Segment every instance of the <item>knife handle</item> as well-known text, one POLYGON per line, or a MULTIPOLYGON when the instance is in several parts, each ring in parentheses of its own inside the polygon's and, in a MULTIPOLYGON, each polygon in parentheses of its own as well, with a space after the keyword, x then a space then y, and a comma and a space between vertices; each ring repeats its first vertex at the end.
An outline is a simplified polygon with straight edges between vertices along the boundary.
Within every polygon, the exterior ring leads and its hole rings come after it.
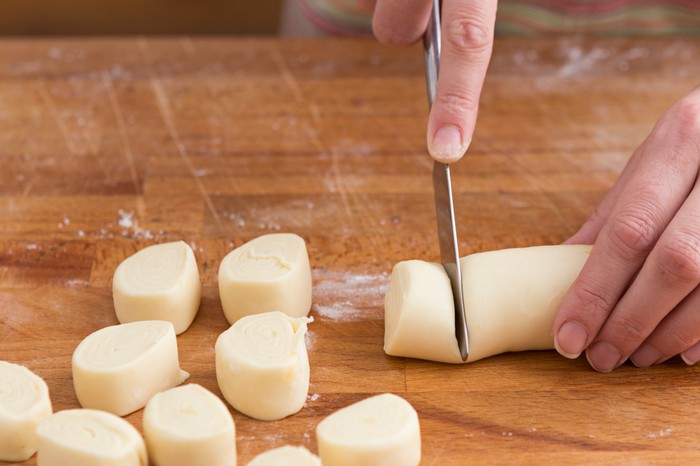
POLYGON ((441 0, 433 0, 430 19, 428 23, 426 31, 423 38, 425 67, 429 106, 432 107, 436 89, 439 71, 441 44, 441 0))

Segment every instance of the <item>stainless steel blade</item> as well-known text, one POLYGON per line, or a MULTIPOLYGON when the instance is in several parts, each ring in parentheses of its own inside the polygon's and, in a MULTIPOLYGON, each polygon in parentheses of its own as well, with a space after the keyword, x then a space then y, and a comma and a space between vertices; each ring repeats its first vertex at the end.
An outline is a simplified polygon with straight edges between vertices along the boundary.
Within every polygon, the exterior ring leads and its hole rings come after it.
MULTIPOLYGON (((449 165, 435 161, 433 168, 433 184, 441 260, 450 280, 454 300, 455 318, 455 334, 462 360, 466 361, 469 353, 468 334, 463 295, 462 280, 452 191, 449 165)), ((441 37, 440 22, 440 0, 433 0, 431 16, 424 38, 424 54, 426 69, 426 79, 428 91, 429 105, 432 106, 436 88, 439 70, 441 37)))
POLYGON ((439 243, 442 263, 450 280, 454 300, 455 312, 455 332, 462 360, 466 361, 469 351, 467 325, 465 313, 461 271, 452 191, 449 165, 435 161, 433 168, 433 184, 435 199, 435 206, 438 230, 439 243))

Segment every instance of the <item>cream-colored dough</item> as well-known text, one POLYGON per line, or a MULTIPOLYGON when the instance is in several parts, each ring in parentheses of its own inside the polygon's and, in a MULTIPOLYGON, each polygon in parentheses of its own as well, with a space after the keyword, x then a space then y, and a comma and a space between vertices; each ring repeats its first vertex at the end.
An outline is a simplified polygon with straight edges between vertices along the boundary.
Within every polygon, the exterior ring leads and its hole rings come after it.
POLYGON ((333 413, 318 424, 316 431, 320 458, 324 466, 418 466, 421 458, 421 442, 419 420, 415 410, 404 398, 391 394, 382 394, 361 401, 333 413))
POLYGON ((172 323, 156 320, 135 322, 106 327, 95 332, 84 339, 74 351, 72 363, 74 388, 80 404, 85 408, 100 409, 122 416, 142 408, 152 396, 161 391, 179 385, 190 375, 179 368, 176 338, 172 323))
POLYGON ((235 425, 229 410, 220 399, 202 386, 195 384, 189 384, 161 392, 153 396, 146 406, 143 417, 143 429, 147 447, 152 463, 157 466, 191 466, 195 465, 218 466, 236 466, 235 425))
POLYGON ((288 445, 267 451, 256 456, 247 466, 321 466, 322 464, 319 458, 310 452, 306 448, 299 446, 290 446, 288 445))
POLYGON ((0 360, 0 461, 17 462, 25 461, 37 452, 38 440, 36 436, 36 428, 39 422, 51 416, 52 408, 47 385, 41 378, 23 366, 0 360))
POLYGON ((310 371, 304 336, 307 329, 307 324, 313 320, 306 317, 292 318, 279 311, 247 316, 239 320, 219 336, 215 345, 216 359, 216 373, 218 384, 226 400, 237 410, 253 418, 261 420, 278 420, 295 413, 301 409, 305 402, 308 392, 310 371))
POLYGON ((275 311, 279 311, 293 317, 306 316, 311 309, 312 283, 309 259, 304 239, 294 234, 280 233, 261 236, 233 250, 222 260, 218 277, 220 296, 226 319, 232 324, 246 315, 275 311))
POLYGON ((116 269, 113 280, 113 295, 115 311, 120 323, 148 320, 163 320, 172 322, 177 335, 183 332, 190 326, 199 308, 201 296, 201 287, 198 269, 194 254, 189 245, 181 241, 148 246, 123 261, 116 269))
MULTIPOLYGON (((578 275, 590 253, 592 246, 578 245, 557 245, 499 250, 470 255, 461 259, 464 296, 469 338, 469 362, 505 352, 549 349, 553 348, 552 326, 557 309, 564 295, 578 275)), ((454 307, 449 279, 441 265, 413 260, 398 263, 394 268, 385 300, 385 350, 387 354, 451 363, 462 363, 455 336, 454 307)))
POLYGON ((113 414, 102 411, 89 409, 73 409, 58 412, 39 424, 37 431, 39 446, 37 466, 147 466, 148 462, 144 441, 138 431, 128 422, 113 414))

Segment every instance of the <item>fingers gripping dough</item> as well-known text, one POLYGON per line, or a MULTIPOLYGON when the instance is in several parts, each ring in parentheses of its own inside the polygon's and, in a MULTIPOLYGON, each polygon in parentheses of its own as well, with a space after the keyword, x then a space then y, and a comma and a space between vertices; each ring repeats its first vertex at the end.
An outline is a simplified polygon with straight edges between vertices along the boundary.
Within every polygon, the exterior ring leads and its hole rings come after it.
POLYGON ((41 378, 25 367, 0 360, 0 461, 17 462, 28 460, 37 451, 38 445, 36 434, 36 427, 38 423, 52 415, 52 408, 47 385, 41 378))
POLYGON ((232 324, 246 315, 275 311, 279 311, 293 317, 306 316, 311 309, 312 283, 308 253, 303 239, 295 234, 280 233, 261 236, 230 252, 223 260, 220 266, 218 278, 221 301, 226 318, 232 324))
POLYGON ((239 320, 219 336, 215 345, 216 357, 216 373, 218 384, 226 400, 237 410, 251 417, 261 420, 278 420, 295 413, 301 409, 305 402, 308 393, 310 370, 304 337, 310 318, 292 318, 280 312, 271 312, 247 316, 239 320))
POLYGON ((143 418, 143 430, 150 458, 155 466, 190 466, 195 465, 218 466, 236 466, 235 426, 231 415, 225 404, 216 396, 202 386, 195 384, 189 384, 161 392, 152 397, 146 406, 143 418))
POLYGON ((184 332, 191 324, 199 308, 201 296, 201 287, 198 269, 192 248, 182 241, 150 246, 136 253, 122 262, 115 271, 113 282, 113 297, 116 314, 120 323, 148 320, 163 320, 172 322, 177 335, 184 332))
POLYGON ((319 458, 303 447, 288 446, 285 446, 273 449, 256 456, 247 466, 321 466, 322 464, 319 458))
POLYGON ((144 441, 139 433, 130 423, 115 415, 103 411, 87 409, 72 409, 58 412, 38 425, 39 449, 36 466, 146 466, 148 462, 144 441))
POLYGON ((75 350, 72 362, 74 388, 79 401, 84 408, 100 409, 122 416, 142 408, 154 394, 182 383, 190 375, 179 368, 177 344, 174 330, 171 322, 159 321, 142 321, 106 327, 95 332, 83 340, 75 350))
POLYGON ((404 398, 391 394, 382 394, 361 401, 335 412, 319 423, 316 430, 320 458, 324 466, 386 466, 390 465, 413 466, 419 465, 421 456, 421 444, 419 420, 415 410, 404 398))
MULTIPOLYGON (((590 253, 592 246, 574 245, 559 245, 499 250, 470 255, 461 259, 463 285, 469 342, 469 362, 504 352, 547 349, 553 349, 552 326, 557 309, 564 295, 578 275, 590 253)), ((395 265, 385 300, 385 350, 386 354, 453 363, 462 363, 455 336, 454 307, 449 280, 442 266, 420 261, 406 261, 395 265)))

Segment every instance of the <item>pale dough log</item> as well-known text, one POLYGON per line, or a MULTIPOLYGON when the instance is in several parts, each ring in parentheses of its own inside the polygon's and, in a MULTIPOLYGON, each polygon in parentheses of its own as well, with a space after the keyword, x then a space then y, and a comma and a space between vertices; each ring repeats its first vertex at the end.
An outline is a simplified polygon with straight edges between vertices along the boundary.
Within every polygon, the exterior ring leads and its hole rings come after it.
POLYGON ((304 336, 311 318, 304 317, 292 318, 279 311, 247 316, 239 320, 219 336, 215 345, 217 382, 226 400, 237 410, 253 418, 261 420, 278 420, 295 413, 301 409, 305 402, 308 392, 310 371, 304 336))
POLYGON ((404 398, 388 393, 368 398, 333 413, 318 424, 316 431, 320 458, 324 466, 387 466, 391 465, 418 466, 421 458, 421 442, 418 416, 414 408, 404 398))
POLYGON ((220 296, 224 312, 228 322, 232 324, 246 315, 275 311, 279 311, 293 317, 306 316, 311 309, 312 283, 309 259, 304 239, 294 234, 280 233, 260 236, 231 251, 221 262, 218 277, 220 296))
POLYGON ((36 428, 39 422, 51 416, 52 408, 47 385, 41 378, 23 366, 0 360, 0 461, 17 462, 25 461, 35 454, 38 448, 38 440, 36 434, 36 428))
POLYGON ((149 456, 155 466, 190 466, 195 465, 218 466, 236 466, 237 462, 236 458, 235 427, 233 419, 226 405, 216 396, 202 386, 195 384, 189 384, 161 392, 153 396, 147 404, 143 416, 143 429, 149 456))
POLYGON ((74 388, 80 404, 85 408, 101 409, 121 416, 126 415, 143 407, 154 394, 182 383, 190 375, 179 367, 176 338, 172 323, 156 320, 135 322, 106 327, 87 336, 78 346, 73 354, 72 365, 74 388))
POLYGON ((39 446, 37 466, 147 466, 148 462, 144 441, 138 431, 128 422, 113 414, 98 410, 86 409, 73 409, 58 412, 38 425, 37 431, 39 446))
MULTIPOLYGON (((552 326, 557 309, 564 295, 578 275, 590 253, 591 245, 557 245, 499 250, 470 255, 461 259, 463 286, 469 341, 469 362, 504 352, 549 349, 553 348, 552 326)), ((455 336, 454 305, 449 280, 441 265, 419 261, 405 261, 397 264, 394 268, 385 300, 385 350, 387 354, 451 363, 462 363, 455 336)))
POLYGON ((310 452, 306 448, 299 446, 290 446, 288 445, 267 451, 258 455, 246 465, 249 466, 321 466, 322 464, 319 458, 310 452))
POLYGON ((166 320, 173 324, 176 334, 184 332, 190 325, 195 317, 199 307, 201 298, 201 286, 197 264, 191 247, 182 241, 149 246, 139 251, 122 262, 116 269, 113 280, 113 297, 116 314, 120 323, 126 323, 145 320, 166 320))

